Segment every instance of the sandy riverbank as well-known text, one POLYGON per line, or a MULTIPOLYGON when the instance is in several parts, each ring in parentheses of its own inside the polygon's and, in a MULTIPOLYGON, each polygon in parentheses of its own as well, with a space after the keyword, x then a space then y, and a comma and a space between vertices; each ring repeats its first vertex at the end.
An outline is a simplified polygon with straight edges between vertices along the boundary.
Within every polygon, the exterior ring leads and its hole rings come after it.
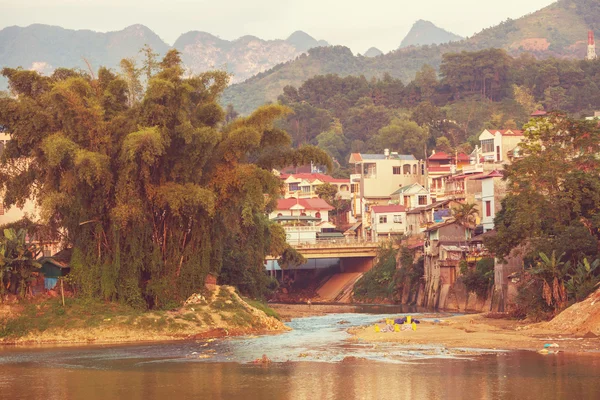
POLYGON ((376 332, 373 326, 353 328, 349 329, 349 333, 353 335, 353 340, 375 344, 382 342, 397 343, 407 345, 439 345, 451 349, 465 348, 480 349, 513 350, 539 350, 547 343, 556 343, 559 347, 551 350, 574 352, 600 352, 600 338, 589 338, 578 335, 566 334, 556 330, 545 329, 538 324, 528 325, 522 322, 510 320, 486 318, 483 314, 475 314, 444 318, 438 323, 424 321, 419 324, 416 331, 384 332, 376 332))

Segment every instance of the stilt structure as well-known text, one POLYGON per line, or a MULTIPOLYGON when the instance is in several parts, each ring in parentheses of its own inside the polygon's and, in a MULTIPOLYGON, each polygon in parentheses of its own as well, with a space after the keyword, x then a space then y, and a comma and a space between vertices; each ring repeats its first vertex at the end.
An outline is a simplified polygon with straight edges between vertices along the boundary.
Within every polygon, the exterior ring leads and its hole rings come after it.
POLYGON ((586 59, 589 60, 594 60, 597 58, 596 51, 594 36, 594 33, 591 29, 588 33, 588 46, 586 59))

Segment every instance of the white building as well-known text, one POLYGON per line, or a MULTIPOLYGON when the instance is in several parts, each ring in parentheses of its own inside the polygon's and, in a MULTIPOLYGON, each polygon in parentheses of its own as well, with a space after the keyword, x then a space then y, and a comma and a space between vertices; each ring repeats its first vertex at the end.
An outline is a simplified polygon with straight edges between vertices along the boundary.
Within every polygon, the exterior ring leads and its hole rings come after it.
POLYGON ((331 176, 318 173, 295 173, 291 174, 279 174, 284 183, 284 197, 287 198, 297 197, 304 198, 311 198, 318 197, 315 190, 321 185, 327 183, 337 187, 338 193, 336 195, 343 199, 350 199, 350 179, 340 179, 331 177, 331 176))
POLYGON ((406 209, 411 209, 422 206, 425 206, 431 203, 429 191, 419 183, 413 183, 413 184, 405 186, 399 189, 391 194, 391 201, 395 204, 403 205, 406 209))
POLYGON ((481 146, 481 152, 485 162, 506 163, 510 161, 509 152, 513 151, 523 139, 523 131, 519 130, 512 130, 508 129, 504 130, 489 130, 485 129, 480 135, 479 138, 481 146))
POLYGON ((406 208, 401 205, 389 205, 385 206, 371 206, 371 220, 372 238, 374 241, 378 241, 383 238, 388 238, 405 234, 407 229, 406 212, 406 208))
POLYGON ((503 174, 496 170, 473 179, 481 181, 481 205, 480 209, 481 223, 484 228, 484 232, 486 232, 494 229, 494 219, 497 213, 501 208, 501 200, 504 196, 504 183, 502 182, 503 174))
MULTIPOLYGON (((298 199, 289 198, 291 199, 279 199, 275 210, 268 215, 270 219, 279 223, 285 230, 288 243, 292 244, 311 243, 315 243, 321 234, 326 233, 330 233, 337 227, 329 221, 329 211, 335 209, 324 200, 319 198, 305 199, 302 198, 298 199)), ((344 237, 340 233, 339 237, 344 237)))

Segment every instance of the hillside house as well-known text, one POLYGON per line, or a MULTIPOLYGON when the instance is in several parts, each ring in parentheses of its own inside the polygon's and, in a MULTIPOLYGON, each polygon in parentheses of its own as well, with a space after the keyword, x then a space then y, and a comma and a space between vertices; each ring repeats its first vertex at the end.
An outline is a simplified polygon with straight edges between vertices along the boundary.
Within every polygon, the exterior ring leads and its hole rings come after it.
POLYGON ((510 162, 509 152, 513 151, 523 139, 523 131, 507 129, 503 130, 486 130, 481 133, 479 137, 481 148, 483 158, 485 162, 502 163, 506 163, 510 162))
POLYGON ((410 209, 430 204, 430 198, 429 191, 419 183, 415 183, 403 187, 391 194, 391 202, 395 204, 403 205, 406 209, 410 209))
POLYGON ((282 225, 286 233, 287 240, 289 244, 311 243, 315 243, 320 234, 333 232, 336 226, 329 221, 329 212, 335 209, 324 200, 319 198, 305 199, 292 199, 278 199, 276 209, 269 214, 269 219, 282 225))
POLYGON ((407 234, 413 236, 423 236, 426 229, 435 224, 440 223, 451 217, 451 210, 458 202, 451 200, 442 200, 426 206, 414 208, 407 211, 407 234))
POLYGON ((352 153, 348 162, 354 165, 355 172, 351 177, 351 184, 358 184, 358 191, 353 200, 353 209, 356 215, 361 215, 365 212, 368 205, 383 205, 388 204, 391 198, 390 194, 402 187, 417 183, 424 183, 425 173, 425 164, 417 159, 412 155, 403 155, 386 149, 383 154, 372 154, 352 153))
POLYGON ((494 219, 496 215, 501 209, 501 202, 505 195, 506 184, 503 180, 503 175, 499 170, 495 170, 472 179, 481 182, 481 197, 479 207, 479 212, 484 230, 485 233, 494 229, 494 219))
POLYGON ((425 306, 436 307, 440 304, 444 304, 448 292, 450 288, 455 282, 458 275, 460 273, 459 266, 460 260, 465 259, 469 249, 469 240, 471 237, 471 228, 459 223, 453 219, 449 219, 439 224, 434 225, 426 229, 425 234, 424 250, 425 286, 425 306))
POLYGON ((326 183, 336 186, 338 190, 338 196, 343 199, 350 199, 350 179, 340 179, 334 178, 328 175, 317 173, 301 173, 283 174, 283 173, 278 176, 283 180, 284 186, 284 198, 300 197, 301 198, 314 198, 319 196, 316 193, 317 187, 326 183))
POLYGON ((371 216, 371 224, 372 240, 377 241, 387 237, 389 239, 403 235, 406 233, 406 208, 401 205, 387 205, 383 206, 372 206, 370 214, 371 216))

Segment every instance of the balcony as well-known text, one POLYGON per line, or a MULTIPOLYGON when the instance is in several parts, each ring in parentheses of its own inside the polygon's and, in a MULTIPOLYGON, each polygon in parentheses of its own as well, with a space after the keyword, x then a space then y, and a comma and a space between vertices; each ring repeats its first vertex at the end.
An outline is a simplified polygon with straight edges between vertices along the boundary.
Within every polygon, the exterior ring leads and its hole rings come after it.
POLYGON ((320 232, 322 228, 315 226, 295 226, 291 225, 289 226, 283 225, 283 229, 288 233, 299 232, 320 232))

